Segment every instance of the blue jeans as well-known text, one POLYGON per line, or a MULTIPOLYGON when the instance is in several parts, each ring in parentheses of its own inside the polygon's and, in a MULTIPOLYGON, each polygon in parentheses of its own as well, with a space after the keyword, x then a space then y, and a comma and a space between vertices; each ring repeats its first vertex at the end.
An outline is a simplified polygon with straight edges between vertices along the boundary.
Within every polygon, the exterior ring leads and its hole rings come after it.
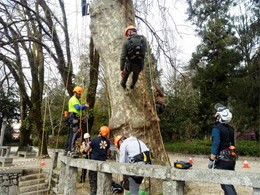
MULTIPOLYGON (((235 168, 235 166, 236 162, 232 160, 230 161, 228 161, 218 160, 215 165, 216 165, 216 169, 230 170, 234 170, 235 168)), ((221 188, 223 189, 225 195, 237 195, 237 193, 233 185, 221 184, 221 188)))

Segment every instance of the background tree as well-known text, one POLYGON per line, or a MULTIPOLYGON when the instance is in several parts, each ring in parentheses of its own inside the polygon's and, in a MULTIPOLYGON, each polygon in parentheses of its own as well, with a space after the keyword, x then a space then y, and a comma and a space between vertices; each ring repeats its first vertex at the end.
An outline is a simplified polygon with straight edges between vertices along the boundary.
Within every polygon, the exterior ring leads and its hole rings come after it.
POLYGON ((45 1, 33 2, 29 1, 25 1, 18 2, 13 0, 11 1, 5 1, 0 3, 1 7, 1 13, 0 22, 2 27, 1 30, 1 46, 0 59, 8 68, 17 82, 19 87, 21 107, 21 119, 23 120, 21 130, 20 148, 28 144, 29 138, 32 130, 35 129, 35 131, 38 136, 38 140, 42 140, 38 144, 39 150, 43 155, 47 154, 47 147, 42 126, 43 121, 42 114, 39 110, 42 110, 42 98, 44 83, 44 64, 47 64, 52 60, 56 63, 63 82, 67 89, 69 94, 72 94, 72 90, 74 86, 72 83, 72 63, 70 53, 70 49, 69 40, 66 17, 63 1, 59 1, 59 6, 61 10, 61 19, 56 16, 51 10, 45 1), (30 78, 28 78, 28 72, 24 71, 27 64, 30 66, 30 78), (58 35, 59 30, 64 31, 64 38, 58 35), (63 41, 65 45, 63 52, 63 41), (15 7, 15 9, 10 8, 15 7))
POLYGON ((226 105, 230 106, 230 96, 229 92, 233 86, 231 79, 234 75, 235 69, 240 63, 242 59, 241 55, 236 49, 238 42, 238 40, 232 27, 229 11, 231 8, 233 1, 231 0, 225 1, 219 0, 217 1, 196 1, 193 3, 189 0, 189 17, 197 27, 198 35, 202 38, 202 43, 197 48, 196 53, 193 53, 190 63, 190 68, 196 70, 196 72, 193 78, 193 84, 195 88, 199 90, 200 93, 199 116, 201 116, 200 120, 202 123, 202 129, 205 134, 210 133, 211 124, 212 124, 213 105, 218 102, 221 102, 226 105))
POLYGON ((233 25, 235 30, 238 37, 238 42, 237 49, 243 58, 243 59, 240 65, 236 67, 236 73, 232 79, 233 87, 230 91, 230 96, 232 100, 232 104, 234 115, 238 117, 235 118, 235 123, 237 128, 240 132, 247 131, 255 132, 257 140, 259 141, 259 120, 260 114, 259 110, 260 88, 259 84, 260 80, 260 51, 259 47, 260 39, 260 26, 259 7, 257 1, 245 1, 237 6, 237 8, 239 15, 232 18, 233 25))

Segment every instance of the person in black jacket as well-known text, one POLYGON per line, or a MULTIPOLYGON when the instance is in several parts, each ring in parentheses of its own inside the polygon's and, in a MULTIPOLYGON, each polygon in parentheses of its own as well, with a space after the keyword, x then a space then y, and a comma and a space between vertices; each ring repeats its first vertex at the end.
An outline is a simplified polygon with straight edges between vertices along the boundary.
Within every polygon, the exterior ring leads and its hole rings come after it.
POLYGON ((133 72, 132 78, 132 82, 130 86, 131 90, 132 89, 134 88, 139 76, 139 74, 142 70, 144 65, 144 60, 147 46, 147 42, 146 38, 142 35, 138 35, 136 27, 132 25, 129 25, 125 30, 125 35, 126 39, 123 44, 122 49, 120 60, 120 74, 122 78, 120 84, 125 90, 126 88, 126 83, 131 72, 133 72))
MULTIPOLYGON (((110 133, 110 131, 109 127, 105 126, 101 126, 99 132, 99 136, 91 140, 91 142, 87 147, 85 151, 87 153, 91 151, 91 159, 96 160, 102 161, 106 161, 107 157, 108 159, 110 155, 110 143, 108 139, 107 139, 110 133)), ((89 170, 89 177, 90 191, 90 195, 96 195, 97 193, 97 171, 93 171, 89 170)))
MULTIPOLYGON (((212 144, 210 158, 209 156, 208 168, 212 169, 235 170, 235 167, 237 155, 236 156, 235 149, 234 130, 229 124, 232 118, 232 114, 229 109, 221 104, 220 105, 219 103, 215 105, 216 112, 215 117, 216 121, 214 126, 212 130, 212 144)), ((237 195, 237 193, 233 185, 220 184, 225 194, 226 195, 237 195)))

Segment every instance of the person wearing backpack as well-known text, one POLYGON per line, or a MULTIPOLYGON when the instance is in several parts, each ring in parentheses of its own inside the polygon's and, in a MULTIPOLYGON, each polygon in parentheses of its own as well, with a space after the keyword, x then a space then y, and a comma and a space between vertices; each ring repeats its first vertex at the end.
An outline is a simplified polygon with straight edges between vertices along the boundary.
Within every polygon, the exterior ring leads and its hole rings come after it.
MULTIPOLYGON (((135 137, 130 137, 128 138, 123 135, 119 135, 114 138, 114 143, 117 148, 119 151, 120 155, 119 162, 122 163, 132 163, 145 164, 147 165, 151 164, 151 158, 150 151, 146 144, 142 141, 138 139, 135 137)), ((143 180, 143 176, 133 176, 123 175, 123 180, 120 184, 127 190, 129 190, 131 195, 138 195, 139 193, 139 188, 143 180)))
MULTIPOLYGON (((234 149, 235 149, 234 129, 229 124, 232 118, 232 114, 228 108, 219 103, 217 103, 214 107, 216 110, 215 119, 216 121, 214 126, 212 130, 212 143, 211 152, 208 163, 208 168, 211 169, 234 170, 235 170, 235 166, 237 158, 237 154, 236 154, 234 149)), ((223 189, 225 195, 237 195, 237 193, 233 185, 225 184, 221 184, 221 188, 223 189)))
POLYGON ((131 90, 132 89, 134 88, 139 76, 139 74, 142 70, 144 65, 144 60, 146 52, 147 47, 147 43, 146 39, 143 35, 139 35, 138 36, 136 27, 132 25, 129 25, 125 30, 125 34, 124 34, 127 39, 125 40, 123 44, 122 49, 120 60, 120 72, 122 79, 120 83, 121 86, 125 89, 126 89, 126 84, 129 76, 131 72, 133 73, 132 78, 132 82, 130 86, 131 90))

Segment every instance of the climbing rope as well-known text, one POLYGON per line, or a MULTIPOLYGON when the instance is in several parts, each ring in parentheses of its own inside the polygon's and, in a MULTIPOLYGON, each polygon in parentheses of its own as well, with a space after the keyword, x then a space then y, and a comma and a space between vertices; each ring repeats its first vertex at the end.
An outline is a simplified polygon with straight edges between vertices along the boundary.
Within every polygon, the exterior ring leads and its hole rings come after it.
MULTIPOLYGON (((153 78, 152 73, 152 67, 151 69, 152 59, 151 50, 148 50, 148 63, 149 67, 150 81, 151 82, 150 85, 153 86, 152 79, 153 78)), ((157 117, 156 109, 156 105, 155 92, 156 91, 152 90, 152 96, 154 108, 155 113, 154 113, 157 117)), ((166 158, 168 159, 165 159, 169 162, 170 162, 169 158, 166 152, 165 147, 163 147, 163 152, 166 158)), ((160 136, 161 143, 163 143, 163 141, 161 133, 159 133, 159 138, 160 136)), ((160 124, 158 120, 157 119, 157 125, 160 132, 160 124)), ((148 29, 146 26, 146 36, 148 33, 148 29)), ((147 14, 145 14, 145 15, 145 20, 148 21, 146 20, 147 14)), ((147 4, 146 6, 144 2, 145 8, 147 8, 147 4)))

